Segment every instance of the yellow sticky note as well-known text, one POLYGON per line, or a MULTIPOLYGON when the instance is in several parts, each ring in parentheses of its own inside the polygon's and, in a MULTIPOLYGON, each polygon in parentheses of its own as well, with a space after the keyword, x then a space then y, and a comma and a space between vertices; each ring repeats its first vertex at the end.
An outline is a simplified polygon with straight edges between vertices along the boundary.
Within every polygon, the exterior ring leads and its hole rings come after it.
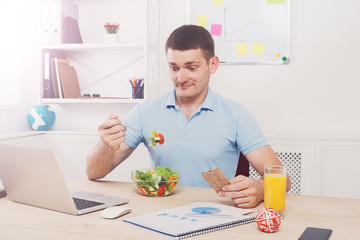
POLYGON ((224 5, 224 0, 213 0, 213 5, 224 5))
POLYGON ((239 55, 247 55, 248 53, 248 43, 237 43, 236 46, 236 54, 239 55))
POLYGON ((264 54, 264 43, 253 43, 253 53, 254 55, 259 54, 264 54))
POLYGON ((266 0, 266 4, 285 4, 285 0, 266 0))
POLYGON ((198 15, 197 18, 197 25, 200 26, 208 26, 208 15, 198 15))

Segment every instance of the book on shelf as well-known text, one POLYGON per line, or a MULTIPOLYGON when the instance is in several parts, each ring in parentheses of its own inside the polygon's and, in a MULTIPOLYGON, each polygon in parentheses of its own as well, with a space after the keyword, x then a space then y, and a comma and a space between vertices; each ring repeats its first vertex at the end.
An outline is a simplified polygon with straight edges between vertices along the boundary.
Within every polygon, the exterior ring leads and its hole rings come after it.
POLYGON ((52 84, 50 79, 44 79, 43 86, 44 91, 43 96, 45 98, 55 98, 52 87, 52 84))
POLYGON ((43 65, 43 91, 44 89, 43 96, 45 98, 53 98, 55 97, 52 85, 51 79, 51 75, 50 64, 51 64, 50 59, 50 53, 48 52, 44 52, 43 57, 44 58, 43 65))
POLYGON ((59 88, 56 74, 55 62, 54 59, 51 59, 50 71, 51 73, 51 79, 52 89, 54 94, 54 98, 60 98, 59 88))
POLYGON ((54 56, 53 60, 55 68, 55 75, 57 86, 58 86, 59 98, 64 98, 63 91, 61 83, 60 76, 59 65, 69 65, 69 61, 68 60, 55 57, 54 56))
POLYGON ((256 217, 245 215, 254 211, 251 210, 238 208, 222 204, 206 202, 196 202, 185 205, 169 209, 159 211, 124 219, 123 221, 138 226, 179 239, 193 236, 210 232, 254 222, 256 217))
POLYGON ((43 97, 46 98, 59 98, 59 90, 56 77, 56 72, 55 68, 54 57, 63 57, 63 54, 60 53, 56 51, 44 51, 43 54, 43 60, 44 58, 43 65, 43 91, 44 89, 43 97))
POLYGON ((44 98, 77 98, 81 96, 80 87, 76 71, 74 66, 70 66, 70 61, 64 58, 64 56, 59 57, 59 54, 50 52, 44 52, 44 98))
POLYGON ((74 67, 67 64, 60 64, 59 62, 59 66, 58 64, 60 78, 61 86, 63 94, 63 98, 77 98, 81 96, 81 93, 78 79, 75 68, 74 67))

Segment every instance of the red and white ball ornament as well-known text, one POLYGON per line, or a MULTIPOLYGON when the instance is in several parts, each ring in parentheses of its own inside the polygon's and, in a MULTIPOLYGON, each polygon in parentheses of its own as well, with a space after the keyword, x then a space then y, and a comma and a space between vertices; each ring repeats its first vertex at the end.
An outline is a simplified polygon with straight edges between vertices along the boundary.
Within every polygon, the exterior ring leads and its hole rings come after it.
POLYGON ((271 208, 267 207, 264 207, 257 212, 256 218, 256 222, 258 226, 258 227, 261 231, 270 233, 276 231, 279 227, 281 223, 281 217, 279 213, 275 210, 271 208))

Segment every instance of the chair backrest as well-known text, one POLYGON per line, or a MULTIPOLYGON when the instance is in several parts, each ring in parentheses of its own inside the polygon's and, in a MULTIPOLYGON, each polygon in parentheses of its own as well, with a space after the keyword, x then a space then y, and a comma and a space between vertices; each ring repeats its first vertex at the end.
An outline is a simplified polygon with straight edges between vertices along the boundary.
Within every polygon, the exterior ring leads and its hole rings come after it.
MULTIPOLYGON (((294 152, 276 152, 279 159, 286 168, 290 177, 291 181, 291 187, 288 193, 293 194, 301 194, 302 162, 302 154, 294 152)), ((247 160, 245 156, 240 152, 236 175, 234 176, 241 175, 247 176, 258 180, 261 176, 251 165, 247 160)))
POLYGON ((238 164, 235 176, 242 175, 247 176, 248 178, 249 174, 249 167, 250 165, 247 160, 245 156, 240 152, 239 157, 238 164))

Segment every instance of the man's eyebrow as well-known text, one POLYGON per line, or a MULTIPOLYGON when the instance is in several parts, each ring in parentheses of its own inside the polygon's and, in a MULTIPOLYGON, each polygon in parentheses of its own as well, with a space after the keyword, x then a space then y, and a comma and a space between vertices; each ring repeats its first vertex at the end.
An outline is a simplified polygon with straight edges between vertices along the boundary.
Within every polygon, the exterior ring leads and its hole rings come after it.
MULTIPOLYGON (((186 61, 184 65, 189 65, 198 64, 201 62, 195 61, 188 61, 187 63, 186 61)), ((173 62, 168 62, 168 65, 175 66, 177 66, 177 64, 173 62)))
POLYGON ((185 62, 185 65, 189 65, 198 64, 201 62, 197 61, 188 61, 190 62, 185 62))

